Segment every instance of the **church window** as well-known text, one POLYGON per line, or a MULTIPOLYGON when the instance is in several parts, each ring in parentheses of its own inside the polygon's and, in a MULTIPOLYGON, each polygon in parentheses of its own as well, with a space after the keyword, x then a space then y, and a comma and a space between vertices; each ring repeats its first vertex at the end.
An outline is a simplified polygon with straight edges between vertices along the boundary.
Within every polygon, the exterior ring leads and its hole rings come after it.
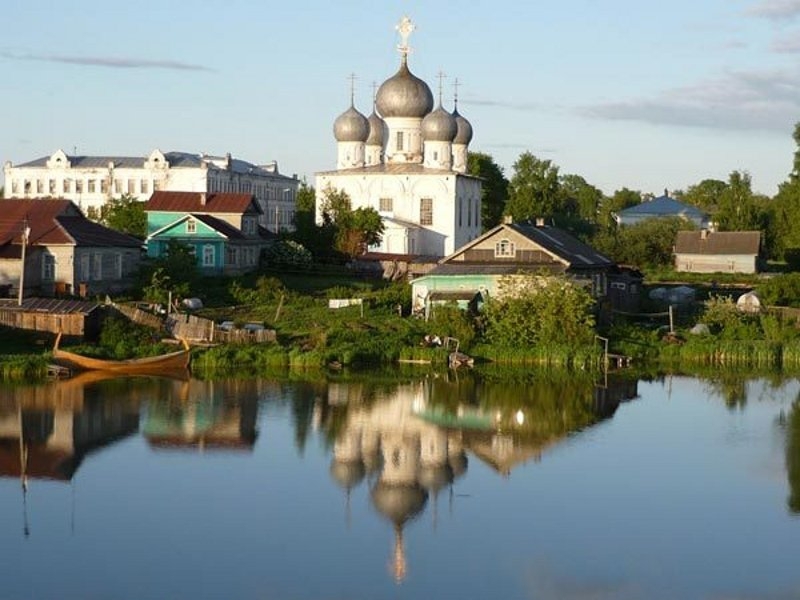
POLYGON ((50 196, 55 195, 56 191, 56 182, 54 179, 50 179, 48 183, 49 194, 52 195, 50 196))
POLYGON ((433 160, 436 161, 438 160, 438 151, 434 151, 433 154, 433 160))
POLYGON ((403 151, 404 147, 404 131, 403 133, 402 131, 397 133, 397 143, 396 147, 397 151, 403 151))
POLYGON ((193 234, 196 233, 196 222, 194 218, 189 218, 187 221, 186 229, 187 233, 193 234))
POLYGON ((43 180, 39 179, 36 182, 36 188, 37 194, 42 194, 44 191, 43 180))
POLYGON ((507 239, 502 239, 495 244, 495 257, 500 258, 505 257, 509 257, 513 258, 515 255, 515 243, 507 239))
POLYGON ((433 202, 432 198, 422 198, 420 202, 420 225, 433 225, 433 202))
POLYGON ((65 179, 62 183, 62 187, 63 193, 71 193, 71 181, 73 181, 69 179, 65 179))
POLYGON ((380 198, 379 203, 379 210, 382 212, 389 212, 393 211, 393 198, 380 198))
POLYGON ((19 184, 18 180, 12 180, 11 184, 11 188, 12 194, 15 194, 19 192, 18 188, 19 184))

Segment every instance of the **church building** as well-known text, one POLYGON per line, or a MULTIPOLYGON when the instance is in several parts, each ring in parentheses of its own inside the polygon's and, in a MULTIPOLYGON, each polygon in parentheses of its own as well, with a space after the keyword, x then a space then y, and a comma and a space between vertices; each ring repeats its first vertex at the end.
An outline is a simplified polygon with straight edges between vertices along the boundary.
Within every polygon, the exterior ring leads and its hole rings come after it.
POLYGON ((401 37, 399 71, 380 85, 375 97, 372 113, 368 118, 355 108, 352 92, 350 107, 335 120, 333 129, 337 144, 337 170, 320 172, 316 175, 317 221, 321 222, 326 191, 343 191, 350 197, 352 209, 372 207, 381 215, 385 229, 380 244, 369 248, 371 252, 445 257, 481 234, 481 206, 482 184, 479 178, 467 174, 467 152, 473 134, 472 125, 457 111, 457 96, 453 113, 442 106, 441 83, 437 107, 428 84, 410 71, 408 64, 408 39, 415 26, 405 16, 397 27, 401 37))

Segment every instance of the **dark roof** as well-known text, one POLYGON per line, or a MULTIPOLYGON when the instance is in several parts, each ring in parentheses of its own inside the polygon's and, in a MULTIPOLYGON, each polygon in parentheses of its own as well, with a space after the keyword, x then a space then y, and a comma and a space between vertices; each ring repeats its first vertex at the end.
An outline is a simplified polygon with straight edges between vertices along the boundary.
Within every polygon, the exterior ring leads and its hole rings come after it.
POLYGON ((570 263, 570 269, 606 267, 614 266, 615 262, 562 229, 546 225, 536 225, 529 223, 512 223, 505 226, 519 233, 543 248, 570 263))
POLYGON ((618 212, 618 216, 636 216, 647 217, 660 216, 664 217, 671 216, 684 216, 688 218, 697 218, 701 219, 708 216, 697 208, 691 205, 683 203, 671 197, 664 195, 625 209, 618 212))
POLYGON ((17 306, 17 300, 13 299, 0 299, 0 308, 8 309, 6 308, 18 309, 29 312, 33 311, 54 314, 82 314, 87 315, 100 306, 95 302, 81 300, 46 298, 24 298, 21 308, 17 306))
POLYGON ((137 248, 142 246, 142 242, 134 237, 103 226, 80 216, 64 216, 56 218, 58 222, 78 246, 105 247, 124 247, 137 248))
POLYGON ((240 230, 231 225, 227 222, 210 215, 198 214, 192 214, 192 216, 228 238, 232 240, 240 240, 247 239, 240 230))
MULTIPOLYGON (((107 168, 110 161, 114 163, 115 168, 142 168, 147 159, 143 156, 138 157, 124 156, 66 156, 72 168, 107 168)), ((46 167, 47 163, 51 158, 51 156, 44 156, 19 165, 17 167, 46 167)))
POLYGON ((184 192, 156 191, 145 204, 145 211, 181 212, 186 213, 214 213, 243 214, 247 212, 262 212, 252 194, 232 193, 216 193, 206 194, 199 192, 184 192), (205 195, 206 199, 204 204, 201 198, 205 195))
POLYGON ((679 231, 676 238, 675 253, 686 254, 719 255, 758 255, 760 247, 761 233, 756 231, 722 232, 696 231, 679 231))

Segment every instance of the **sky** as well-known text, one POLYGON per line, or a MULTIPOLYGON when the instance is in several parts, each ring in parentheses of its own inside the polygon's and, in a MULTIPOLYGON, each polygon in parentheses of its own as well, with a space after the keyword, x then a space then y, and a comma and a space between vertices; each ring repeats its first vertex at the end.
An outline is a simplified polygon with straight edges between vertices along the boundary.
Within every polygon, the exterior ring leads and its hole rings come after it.
POLYGON ((282 173, 314 181, 314 172, 335 169, 336 148, 331 125, 350 104, 350 75, 355 74, 355 105, 367 116, 372 108, 372 85, 393 76, 399 65, 397 23, 407 14, 417 27, 410 38, 410 69, 438 93, 438 73, 443 71, 443 103, 452 110, 454 80, 459 79, 459 112, 471 121, 475 134, 469 150, 488 152, 510 177, 519 154, 528 151, 557 165, 562 174, 578 174, 608 194, 623 187, 653 193, 686 188, 707 178, 724 179, 735 169, 750 173, 754 191, 773 195, 792 169, 794 124, 800 120, 800 0, 559 0, 473 0, 466 2, 407 0, 296 1, 246 0, 180 2, 143 0, 135 3, 37 0, 13 0, 5 9, 0 41, 0 107, 3 117, 0 162, 22 163, 63 149, 67 154, 145 156, 155 148, 232 156, 260 164, 276 160, 282 173))

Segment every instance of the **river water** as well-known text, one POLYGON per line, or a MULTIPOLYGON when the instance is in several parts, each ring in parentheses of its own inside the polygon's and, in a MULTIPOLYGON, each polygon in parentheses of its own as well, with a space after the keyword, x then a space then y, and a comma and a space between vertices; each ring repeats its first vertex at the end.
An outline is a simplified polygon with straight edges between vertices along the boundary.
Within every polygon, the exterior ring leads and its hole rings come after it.
POLYGON ((800 404, 794 408, 800 387, 796 379, 709 379, 669 376, 648 380, 598 379, 578 374, 552 375, 509 371, 464 374, 408 372, 399 373, 222 380, 82 377, 39 385, 0 386, 0 599, 213 598, 315 599, 319 598, 610 599, 800 599, 800 404))

